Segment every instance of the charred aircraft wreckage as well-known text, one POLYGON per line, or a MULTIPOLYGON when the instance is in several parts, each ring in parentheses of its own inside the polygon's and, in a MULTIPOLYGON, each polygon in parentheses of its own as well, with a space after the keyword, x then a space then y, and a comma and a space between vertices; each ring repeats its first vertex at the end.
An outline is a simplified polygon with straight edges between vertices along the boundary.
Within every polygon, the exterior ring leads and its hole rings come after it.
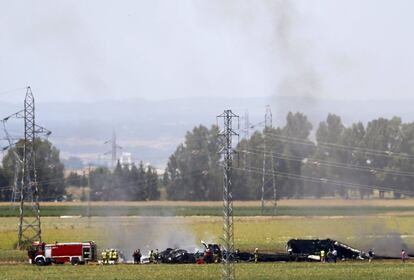
MULTIPOLYGON (((236 262, 252 262, 256 261, 261 262, 304 262, 321 261, 321 251, 324 251, 328 258, 328 252, 336 251, 335 260, 362 260, 369 259, 369 254, 338 241, 329 239, 290 239, 286 245, 286 252, 282 253, 269 253, 259 252, 253 253, 236 251, 232 253, 231 258, 236 262)), ((220 262, 222 258, 227 252, 221 249, 218 244, 208 244, 202 241, 204 248, 203 250, 197 250, 193 253, 183 249, 177 249, 169 248, 159 253, 157 262, 166 263, 199 263, 215 263, 220 262)), ((395 257, 379 256, 375 258, 387 259, 391 259, 395 257)))

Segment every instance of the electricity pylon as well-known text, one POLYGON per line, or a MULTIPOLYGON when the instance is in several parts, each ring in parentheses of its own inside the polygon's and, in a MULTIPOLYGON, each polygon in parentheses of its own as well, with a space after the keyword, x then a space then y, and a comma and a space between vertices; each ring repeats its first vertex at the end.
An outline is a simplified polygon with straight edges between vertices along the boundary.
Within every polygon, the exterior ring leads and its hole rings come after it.
POLYGON ((223 168, 224 175, 223 188, 223 249, 224 253, 222 256, 222 279, 225 280, 235 279, 234 257, 233 258, 234 248, 234 236, 233 213, 232 181, 233 157, 235 152, 232 146, 232 140, 233 136, 239 136, 233 129, 233 120, 235 117, 238 121, 238 116, 234 114, 231 110, 226 110, 217 118, 223 118, 223 122, 224 126, 222 131, 219 134, 222 140, 222 148, 220 152, 222 153, 224 163, 223 168))

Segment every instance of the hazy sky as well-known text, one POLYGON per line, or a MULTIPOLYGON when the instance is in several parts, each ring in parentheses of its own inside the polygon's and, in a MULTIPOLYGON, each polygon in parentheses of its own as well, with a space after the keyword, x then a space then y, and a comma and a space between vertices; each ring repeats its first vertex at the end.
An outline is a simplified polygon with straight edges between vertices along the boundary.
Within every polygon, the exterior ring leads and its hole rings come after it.
MULTIPOLYGON (((235 97, 291 95, 337 98, 390 99, 413 98, 414 46, 413 15, 414 1, 344 0, 263 1, 255 0, 155 1, 51 0, 2 0, 0 4, 0 92, 31 85, 38 101, 84 101, 133 98, 162 99, 189 96, 224 96, 235 97)), ((0 99, 11 101, 21 93, 0 95, 0 99)))

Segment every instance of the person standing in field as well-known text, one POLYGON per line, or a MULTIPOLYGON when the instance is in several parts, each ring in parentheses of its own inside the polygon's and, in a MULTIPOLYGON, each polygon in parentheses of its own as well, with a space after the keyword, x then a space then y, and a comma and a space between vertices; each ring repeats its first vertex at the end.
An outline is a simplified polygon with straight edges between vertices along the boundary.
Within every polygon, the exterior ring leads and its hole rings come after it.
POLYGON ((107 249, 103 250, 101 254, 102 258, 102 264, 107 264, 107 260, 108 262, 107 257, 107 250, 105 250, 107 249))
POLYGON ((141 256, 140 249, 136 250, 135 250, 133 254, 134 262, 134 264, 139 264, 141 260, 141 256))
POLYGON ((254 253, 254 259, 255 263, 258 263, 258 259, 259 255, 258 256, 259 252, 258 254, 258 248, 255 248, 254 253))
POLYGON ((157 264, 158 263, 159 251, 160 250, 156 249, 154 255, 154 263, 157 264))
POLYGON ((401 259, 402 263, 405 263, 406 257, 407 257, 406 252, 404 249, 402 249, 401 254, 401 259))
POLYGON ((333 260, 335 264, 337 261, 337 250, 334 248, 332 252, 333 260))
POLYGON ((325 261, 325 251, 323 248, 320 252, 320 259, 323 264, 325 261))
POLYGON ((368 253, 369 259, 369 263, 371 263, 374 257, 374 254, 373 249, 370 249, 368 253))

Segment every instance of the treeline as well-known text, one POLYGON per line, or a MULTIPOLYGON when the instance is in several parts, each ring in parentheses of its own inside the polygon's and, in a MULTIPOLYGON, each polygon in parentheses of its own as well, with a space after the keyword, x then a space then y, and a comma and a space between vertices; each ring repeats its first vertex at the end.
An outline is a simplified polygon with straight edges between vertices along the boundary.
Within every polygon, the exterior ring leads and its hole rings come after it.
MULTIPOLYGON (((39 198, 41 201, 72 200, 71 195, 66 192, 68 187, 78 187, 81 192, 80 199, 86 201, 88 193, 91 200, 156 200, 160 198, 159 183, 159 177, 155 169, 150 166, 144 166, 142 162, 137 166, 133 165, 129 166, 122 166, 118 163, 115 169, 112 171, 107 168, 103 167, 92 168, 89 179, 86 171, 83 176, 72 171, 65 179, 64 172, 64 165, 60 162, 59 150, 55 147, 47 140, 36 139, 36 173, 37 177, 39 198)), ((15 183, 15 171, 20 172, 20 167, 16 167, 15 152, 21 157, 23 153, 23 142, 19 141, 14 148, 8 150, 2 161, 2 165, 0 169, 0 201, 20 201, 20 193, 13 199, 13 187, 15 183)))
MULTIPOLYGON (((59 150, 55 147, 47 140, 36 139, 34 144, 36 148, 36 171, 39 196, 44 200, 55 200, 60 198, 65 195, 64 174, 64 166, 60 161, 59 150)), ((8 149, 2 160, 2 165, 0 169, 0 201, 12 201, 13 187, 15 183, 15 172, 21 170, 20 166, 16 167, 16 161, 15 154, 22 158, 24 144, 22 139, 15 144, 13 148, 8 149)), ((20 201, 20 193, 17 193, 16 201, 20 201)), ((20 186, 20 180, 16 183, 20 186)))
MULTIPOLYGON (((260 131, 255 131, 249 139, 242 139, 236 149, 233 176, 233 198, 242 200, 260 199, 263 191, 265 199, 272 199, 275 183, 278 198, 291 198, 337 196, 347 198, 351 195, 357 195, 362 198, 371 196, 375 190, 383 197, 387 193, 398 199, 403 193, 407 196, 414 195, 413 187, 414 177, 414 123, 402 123, 401 119, 396 117, 389 119, 381 118, 370 121, 365 127, 360 121, 347 127, 343 124, 340 117, 330 113, 326 120, 320 123, 312 136, 313 128, 306 116, 300 113, 288 113, 285 126, 273 128, 268 127, 260 131)), ((220 148, 217 127, 207 128, 199 125, 186 135, 185 140, 170 157, 166 168, 163 181, 170 200, 216 200, 221 198, 223 174, 220 167, 221 161, 217 152, 220 148)))
MULTIPOLYGON (((275 188, 277 198, 330 197, 344 197, 357 196, 365 198, 377 193, 382 197, 389 196, 399 199, 402 195, 414 197, 414 123, 404 123, 397 116, 391 119, 379 118, 364 124, 360 122, 345 126, 338 115, 331 114, 314 129, 306 116, 300 113, 288 113, 284 127, 268 127, 258 131, 254 131, 248 139, 242 139, 234 149, 238 152, 234 155, 232 190, 234 199, 245 200, 269 199, 273 198, 275 188)), ((207 127, 200 125, 187 132, 184 140, 169 158, 164 174, 160 177, 153 167, 142 165, 121 166, 119 162, 113 171, 103 167, 92 168, 89 177, 72 173, 64 179, 64 167, 59 158, 59 150, 46 140, 36 139, 36 166, 40 200, 58 200, 66 195, 69 186, 79 187, 82 192, 81 199, 86 199, 86 192, 91 200, 160 200, 160 193, 165 192, 165 197, 170 200, 220 200, 222 196, 223 176, 219 130, 216 126, 207 127)), ((14 149, 9 149, 3 158, 0 170, 0 201, 12 201, 12 189, 14 184, 15 162, 14 152, 21 155, 23 146, 20 141, 14 149)))
POLYGON ((158 174, 154 168, 150 166, 144 167, 143 163, 141 162, 138 167, 133 164, 130 166, 122 166, 119 162, 112 173, 108 168, 100 167, 97 168, 90 173, 90 200, 101 200, 105 201, 112 200, 130 201, 145 200, 158 200, 160 197, 158 174))

